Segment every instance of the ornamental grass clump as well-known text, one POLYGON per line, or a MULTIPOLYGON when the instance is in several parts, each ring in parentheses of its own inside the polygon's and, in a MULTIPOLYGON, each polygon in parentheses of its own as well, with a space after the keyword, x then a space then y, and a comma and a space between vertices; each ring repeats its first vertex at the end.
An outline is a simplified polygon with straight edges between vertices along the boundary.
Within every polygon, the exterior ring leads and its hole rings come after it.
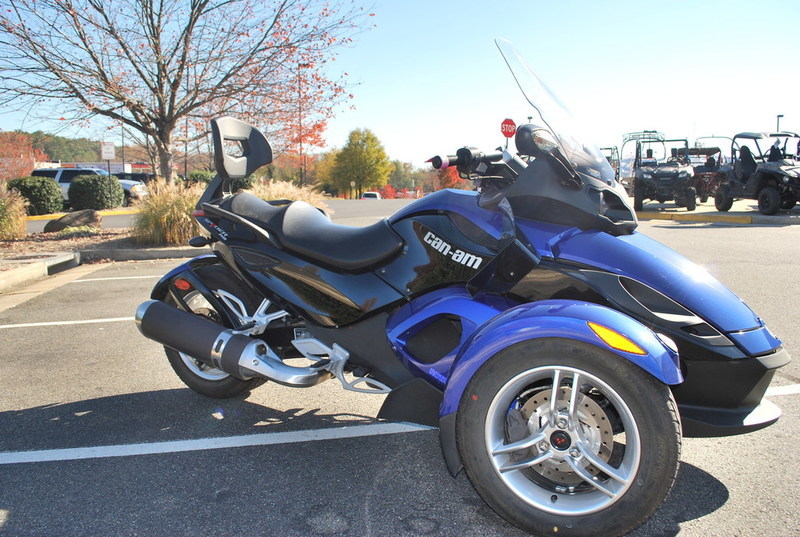
POLYGON ((139 211, 134 220, 133 235, 135 241, 140 244, 154 246, 177 245, 184 245, 193 237, 201 234, 200 227, 191 215, 204 189, 202 185, 172 185, 152 182, 148 185, 150 193, 139 205, 139 211))
POLYGON ((0 182, 0 240, 7 240, 23 238, 26 234, 27 212, 27 200, 16 190, 9 190, 4 182, 0 182))
POLYGON ((326 206, 323 194, 310 187, 299 187, 290 182, 285 181, 265 180, 254 181, 254 185, 246 190, 246 191, 266 201, 277 200, 297 200, 304 201, 314 206, 322 209, 330 213, 330 209, 326 206))

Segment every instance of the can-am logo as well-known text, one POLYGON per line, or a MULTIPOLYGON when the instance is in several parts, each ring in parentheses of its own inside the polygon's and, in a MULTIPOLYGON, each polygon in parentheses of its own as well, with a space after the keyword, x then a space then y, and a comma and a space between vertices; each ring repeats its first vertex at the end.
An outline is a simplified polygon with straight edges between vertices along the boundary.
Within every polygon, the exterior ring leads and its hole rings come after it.
POLYGON ((427 232, 423 239, 427 243, 437 251, 443 255, 450 257, 453 261, 474 269, 478 269, 483 261, 481 257, 465 252, 459 249, 454 250, 452 246, 431 232, 427 232))

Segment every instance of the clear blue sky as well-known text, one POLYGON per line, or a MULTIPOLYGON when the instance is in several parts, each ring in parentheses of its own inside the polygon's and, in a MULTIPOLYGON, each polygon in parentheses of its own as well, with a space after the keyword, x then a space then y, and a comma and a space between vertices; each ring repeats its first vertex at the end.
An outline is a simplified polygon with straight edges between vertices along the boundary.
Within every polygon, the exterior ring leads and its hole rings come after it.
MULTIPOLYGON (((355 109, 342 109, 330 123, 326 137, 329 147, 342 147, 351 129, 368 128, 380 138, 390 157, 422 166, 425 159, 437 153, 452 153, 464 144, 491 149, 503 143, 499 123, 508 116, 520 124, 530 113, 492 41, 497 37, 509 39, 585 127, 591 131, 597 145, 620 145, 623 132, 656 128, 670 137, 687 137, 692 144, 695 137, 714 134, 732 136, 735 132, 775 130, 777 114, 783 114, 781 129, 800 131, 800 43, 798 36, 800 0, 676 0, 660 2, 624 0, 528 0, 512 2, 462 0, 376 0, 372 7, 376 27, 358 36, 354 45, 342 51, 333 67, 350 75, 355 109)), ((50 130, 47 125, 0 111, 0 129, 50 130)), ((100 139, 102 128, 74 134, 100 139)))
POLYGON ((671 137, 693 138, 712 134, 732 136, 735 132, 775 130, 777 114, 783 114, 781 129, 800 131, 800 41, 798 35, 800 0, 708 0, 656 2, 624 0, 560 1, 378 0, 373 8, 376 27, 358 38, 355 47, 342 52, 337 64, 355 83, 355 110, 344 110, 329 124, 328 145, 342 147, 353 128, 369 128, 381 139, 390 157, 421 164, 427 157, 468 145, 489 149, 501 145, 500 122, 507 116, 519 123, 530 115, 492 40, 497 37, 508 38, 593 136, 597 145, 620 145, 623 132, 656 128, 671 137))

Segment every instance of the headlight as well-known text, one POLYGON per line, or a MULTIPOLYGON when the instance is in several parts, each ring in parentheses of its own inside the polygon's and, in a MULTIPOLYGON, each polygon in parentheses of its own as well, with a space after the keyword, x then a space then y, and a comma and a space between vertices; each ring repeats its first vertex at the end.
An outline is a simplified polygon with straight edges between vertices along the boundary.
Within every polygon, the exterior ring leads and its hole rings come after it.
POLYGON ((784 183, 788 183, 789 182, 789 178, 786 176, 784 176, 783 175, 782 180, 784 183))

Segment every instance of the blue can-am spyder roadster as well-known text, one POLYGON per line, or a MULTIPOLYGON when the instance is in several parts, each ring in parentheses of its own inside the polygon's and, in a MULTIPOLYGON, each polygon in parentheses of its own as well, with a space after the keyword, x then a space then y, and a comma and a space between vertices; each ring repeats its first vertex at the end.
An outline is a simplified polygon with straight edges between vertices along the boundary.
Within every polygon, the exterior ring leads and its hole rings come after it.
POLYGON ((136 313, 142 334, 164 345, 172 368, 189 387, 209 397, 233 397, 269 381, 304 388, 335 377, 345 389, 386 395, 378 418, 438 425, 446 464, 454 475, 463 468, 477 491, 496 512, 516 525, 541 535, 619 535, 631 530, 652 514, 669 492, 676 476, 682 435, 721 436, 749 432, 775 423, 781 411, 762 397, 776 369, 790 361, 780 342, 739 298, 699 267, 666 247, 636 232, 637 220, 608 163, 597 148, 580 140, 565 124, 561 108, 509 44, 497 43, 521 90, 536 112, 537 122, 518 128, 515 153, 461 148, 455 156, 432 158, 435 167, 456 166, 461 175, 475 181, 477 191, 444 190, 417 200, 389 218, 363 229, 333 224, 325 213, 303 202, 265 202, 247 193, 230 194, 230 180, 247 176, 273 159, 270 145, 257 129, 229 117, 212 121, 217 174, 197 204, 196 218, 208 235, 192 239, 193 246, 211 246, 213 253, 180 265, 164 277, 136 313), (231 143, 239 146, 239 155, 228 154, 231 143))

